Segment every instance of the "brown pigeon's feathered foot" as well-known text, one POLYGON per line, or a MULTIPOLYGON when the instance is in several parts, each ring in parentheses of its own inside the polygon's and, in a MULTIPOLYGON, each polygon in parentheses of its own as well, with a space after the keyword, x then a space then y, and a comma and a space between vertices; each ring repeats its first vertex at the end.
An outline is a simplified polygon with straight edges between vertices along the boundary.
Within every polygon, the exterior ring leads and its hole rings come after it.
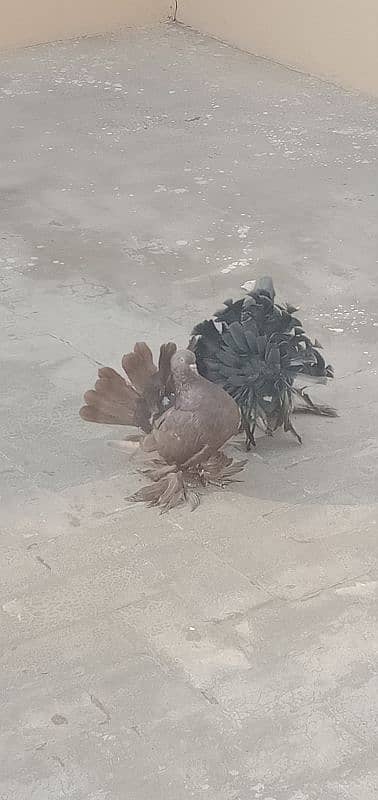
POLYGON ((192 473, 203 486, 214 485, 224 489, 228 484, 238 480, 234 476, 241 472, 248 460, 238 461, 235 462, 233 458, 227 457, 223 451, 218 451, 205 462, 198 465, 193 469, 192 473))
POLYGON ((149 507, 156 506, 160 508, 160 514, 166 513, 171 509, 180 505, 185 502, 189 502, 193 511, 199 504, 199 497, 193 491, 188 491, 184 481, 183 473, 173 466, 169 466, 167 473, 151 484, 143 487, 127 499, 137 502, 145 502, 149 507))
POLYGON ((231 483, 238 480, 235 476, 241 472, 247 462, 245 460, 235 462, 231 457, 227 457, 221 450, 206 460, 189 465, 184 465, 181 469, 174 465, 168 465, 161 459, 154 459, 149 466, 141 471, 154 482, 150 485, 144 486, 128 499, 137 502, 145 502, 150 506, 156 506, 161 509, 161 513, 165 513, 173 508, 185 503, 191 505, 191 510, 195 510, 200 505, 200 496, 197 490, 211 485, 224 488, 231 483))

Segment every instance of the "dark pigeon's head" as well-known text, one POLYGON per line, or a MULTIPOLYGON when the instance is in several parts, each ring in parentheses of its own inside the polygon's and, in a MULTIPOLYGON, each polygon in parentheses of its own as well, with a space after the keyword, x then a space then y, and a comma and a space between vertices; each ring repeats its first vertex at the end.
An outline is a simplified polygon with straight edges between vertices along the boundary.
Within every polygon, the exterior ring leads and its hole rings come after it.
POLYGON ((178 350, 173 356, 171 360, 171 369, 174 380, 181 380, 185 378, 187 379, 198 373, 195 354, 191 351, 187 350, 178 350))

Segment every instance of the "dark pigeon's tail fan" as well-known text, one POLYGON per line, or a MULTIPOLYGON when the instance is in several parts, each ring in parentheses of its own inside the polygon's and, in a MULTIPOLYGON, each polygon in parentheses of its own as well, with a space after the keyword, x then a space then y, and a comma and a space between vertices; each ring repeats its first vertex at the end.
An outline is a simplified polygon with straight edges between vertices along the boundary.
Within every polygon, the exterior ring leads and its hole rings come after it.
MULTIPOLYGON (((244 324, 252 319, 256 325, 260 335, 269 336, 276 333, 288 333, 296 329, 304 333, 302 323, 295 315, 298 310, 295 306, 289 303, 281 305, 275 302, 275 291, 273 281, 270 276, 262 276, 256 280, 253 287, 244 298, 234 301, 229 299, 224 302, 224 308, 214 313, 215 321, 229 326, 236 321, 244 324)), ((334 374, 331 365, 326 364, 325 360, 319 352, 321 346, 316 340, 313 345, 314 361, 303 369, 306 374, 313 379, 332 378, 334 374)), ((199 331, 203 335, 207 334, 203 331, 199 331)), ((202 328, 200 323, 196 328, 202 328)))
POLYGON ((216 311, 214 315, 215 319, 219 322, 225 322, 226 324, 230 324, 235 321, 240 321, 244 298, 243 298, 234 302, 231 298, 224 301, 224 308, 216 311))
MULTIPOLYGON (((290 304, 281 305, 275 302, 275 290, 271 276, 263 276, 255 281, 252 289, 241 300, 226 300, 223 309, 217 312, 214 319, 205 321, 194 328, 190 347, 195 350, 198 369, 201 375, 223 386, 237 401, 240 407, 249 443, 253 440, 253 432, 256 425, 261 423, 268 433, 282 425, 287 430, 293 430, 291 419, 294 395, 300 396, 302 390, 293 384, 300 375, 315 381, 325 382, 334 375, 333 368, 324 360, 319 341, 312 342, 306 334, 300 321, 296 316, 297 308, 290 304)), ((315 404, 308 395, 301 396, 306 412, 324 416, 336 416, 335 408, 315 404)))
POLYGON ((213 329, 205 325, 202 335, 197 336, 194 347, 199 372, 207 379, 220 384, 236 401, 240 407, 242 421, 246 434, 248 447, 254 443, 254 433, 257 425, 271 435, 279 427, 292 432, 300 442, 302 440, 292 424, 293 400, 295 395, 294 380, 317 362, 311 343, 299 327, 288 332, 261 333, 256 319, 253 314, 240 322, 234 322, 218 331, 213 322, 213 329))
MULTIPOLYGON (((236 301, 230 299, 224 300, 224 308, 215 312, 214 316, 217 321, 229 324, 236 321, 240 322, 241 320, 245 301, 245 297, 236 301)), ((255 301, 260 299, 260 303, 264 302, 261 298, 270 300, 268 307, 270 308, 274 305, 275 292, 273 282, 271 276, 263 276, 255 281, 253 289, 247 293, 247 297, 253 297, 255 301)))
POLYGON ((220 334, 222 331, 223 327, 221 323, 216 321, 210 320, 205 320, 198 324, 193 328, 192 333, 192 337, 196 338, 201 336, 211 342, 216 346, 220 339, 220 334))
POLYGON ((195 353, 197 366, 200 375, 215 383, 223 383, 222 377, 217 368, 221 351, 223 346, 223 338, 222 334, 223 324, 210 320, 206 320, 194 328, 192 334, 189 344, 189 349, 195 353))

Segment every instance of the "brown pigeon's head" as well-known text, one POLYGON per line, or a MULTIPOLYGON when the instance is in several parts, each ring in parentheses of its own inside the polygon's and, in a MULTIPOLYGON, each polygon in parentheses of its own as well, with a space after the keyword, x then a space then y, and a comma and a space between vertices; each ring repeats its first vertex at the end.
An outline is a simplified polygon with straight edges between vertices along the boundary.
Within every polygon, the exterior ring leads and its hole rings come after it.
POLYGON ((188 350, 178 350, 173 356, 171 360, 171 369, 174 380, 179 380, 185 377, 187 378, 193 374, 198 374, 197 370, 195 354, 188 350))

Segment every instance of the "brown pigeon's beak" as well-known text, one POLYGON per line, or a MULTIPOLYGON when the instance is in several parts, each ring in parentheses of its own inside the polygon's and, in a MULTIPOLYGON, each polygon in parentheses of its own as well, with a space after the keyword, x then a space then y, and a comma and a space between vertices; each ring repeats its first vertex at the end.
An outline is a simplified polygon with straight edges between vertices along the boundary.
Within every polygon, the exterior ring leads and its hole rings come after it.
POLYGON ((194 374, 198 375, 198 370, 196 364, 191 364, 190 363, 189 368, 194 374))

